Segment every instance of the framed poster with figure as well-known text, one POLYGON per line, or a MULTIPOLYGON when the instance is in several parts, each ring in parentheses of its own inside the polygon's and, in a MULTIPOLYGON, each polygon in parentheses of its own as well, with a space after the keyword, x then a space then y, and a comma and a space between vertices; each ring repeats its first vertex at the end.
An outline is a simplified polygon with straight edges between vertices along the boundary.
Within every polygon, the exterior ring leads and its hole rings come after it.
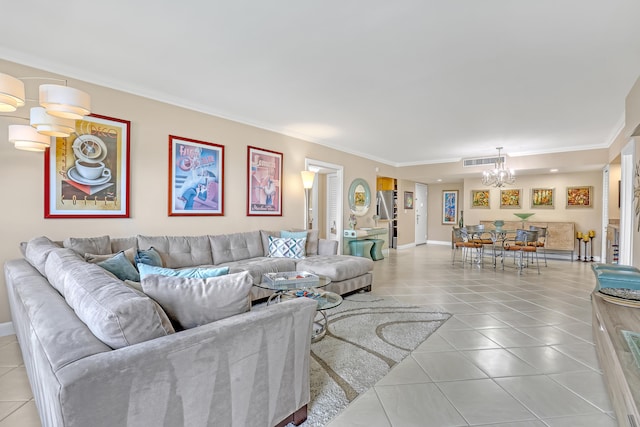
POLYGON ((75 121, 73 133, 67 137, 52 138, 51 146, 45 150, 45 167, 44 218, 129 218, 129 173, 130 121, 92 114, 75 121))
POLYGON ((168 216, 219 216, 224 215, 224 146, 208 142, 169 135, 169 175, 168 216))
POLYGON ((282 216, 282 186, 283 154, 274 151, 248 146, 247 187, 247 216, 282 216))

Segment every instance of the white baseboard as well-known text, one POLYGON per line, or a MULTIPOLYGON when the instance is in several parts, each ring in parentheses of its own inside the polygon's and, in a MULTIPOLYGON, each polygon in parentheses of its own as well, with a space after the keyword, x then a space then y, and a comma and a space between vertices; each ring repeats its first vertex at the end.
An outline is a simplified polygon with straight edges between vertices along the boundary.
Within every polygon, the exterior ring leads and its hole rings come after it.
POLYGON ((451 246, 451 241, 442 241, 428 240, 426 244, 437 245, 451 246))
POLYGON ((0 323, 0 336, 6 336, 15 334, 15 331, 13 327, 12 322, 8 322, 4 323, 0 323))
POLYGON ((416 245, 415 243, 412 243, 403 245, 397 247, 398 250, 404 249, 408 249, 416 247, 416 245))

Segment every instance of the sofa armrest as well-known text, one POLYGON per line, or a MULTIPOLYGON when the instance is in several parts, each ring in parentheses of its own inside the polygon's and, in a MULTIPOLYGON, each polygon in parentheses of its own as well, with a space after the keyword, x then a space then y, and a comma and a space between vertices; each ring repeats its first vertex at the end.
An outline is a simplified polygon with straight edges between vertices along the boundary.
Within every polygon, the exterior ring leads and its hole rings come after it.
POLYGON ((337 255, 338 249, 338 241, 334 240, 324 239, 318 239, 318 255, 337 255))
POLYGON ((262 308, 168 336, 88 357, 65 367, 58 372, 61 392, 63 418, 71 425, 111 426, 116 425, 174 425, 205 426, 214 421, 216 425, 243 426, 274 426, 310 401, 309 364, 312 321, 316 313, 316 302, 306 298, 298 298, 262 308))

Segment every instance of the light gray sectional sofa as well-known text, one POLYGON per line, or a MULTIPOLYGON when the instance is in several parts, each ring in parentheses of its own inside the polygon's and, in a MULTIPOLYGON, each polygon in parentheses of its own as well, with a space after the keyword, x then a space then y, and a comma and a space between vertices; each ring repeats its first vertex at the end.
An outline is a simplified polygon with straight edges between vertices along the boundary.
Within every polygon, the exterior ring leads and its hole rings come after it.
MULTIPOLYGON (((153 247, 161 256, 165 267, 229 266, 228 281, 259 283, 264 272, 297 270, 329 275, 334 281, 329 289, 342 294, 371 287, 373 263, 367 259, 336 255, 335 243, 309 235, 306 259, 268 258, 264 243, 273 232, 256 231, 216 236, 138 236, 127 238, 67 238, 62 246, 42 237, 33 239, 22 247, 26 258, 5 263, 5 275, 13 321, 37 407, 44 426, 271 426, 292 421, 297 424, 306 418, 306 406, 309 401, 309 362, 311 330, 316 304, 312 299, 300 298, 262 307, 186 330, 174 329, 162 308, 151 298, 129 286, 99 266, 85 261, 85 254, 104 255, 129 249, 142 250, 153 247)), ((267 296, 267 292, 254 286, 249 297, 255 300, 267 296)))

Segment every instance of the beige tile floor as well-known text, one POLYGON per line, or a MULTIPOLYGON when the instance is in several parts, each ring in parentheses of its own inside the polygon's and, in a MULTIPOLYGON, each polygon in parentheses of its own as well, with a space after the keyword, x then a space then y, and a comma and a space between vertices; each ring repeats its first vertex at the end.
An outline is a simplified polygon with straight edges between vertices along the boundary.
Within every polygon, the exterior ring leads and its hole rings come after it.
MULTIPOLYGON (((525 269, 521 275, 511 268, 497 271, 490 267, 450 265, 450 248, 444 246, 425 245, 414 248, 390 252, 383 261, 376 262, 374 293, 406 303, 423 305, 454 314, 442 327, 371 389, 359 397, 330 423, 328 427, 486 426, 521 427, 616 426, 593 346, 589 295, 595 283, 588 263, 550 260, 539 276, 533 269, 525 269)), ((40 425, 15 336, 0 337, 0 427, 31 427, 40 425)))
POLYGON ((375 264, 374 293, 410 304, 417 304, 452 313, 453 317, 371 389, 359 397, 330 423, 329 427, 489 426, 502 427, 616 426, 616 422, 599 367, 592 339, 590 297, 595 284, 589 263, 549 260, 548 267, 542 266, 540 275, 533 269, 525 269, 521 275, 508 263, 504 271, 490 267, 450 265, 451 250, 445 246, 424 245, 408 250, 391 251, 385 260, 375 264))

